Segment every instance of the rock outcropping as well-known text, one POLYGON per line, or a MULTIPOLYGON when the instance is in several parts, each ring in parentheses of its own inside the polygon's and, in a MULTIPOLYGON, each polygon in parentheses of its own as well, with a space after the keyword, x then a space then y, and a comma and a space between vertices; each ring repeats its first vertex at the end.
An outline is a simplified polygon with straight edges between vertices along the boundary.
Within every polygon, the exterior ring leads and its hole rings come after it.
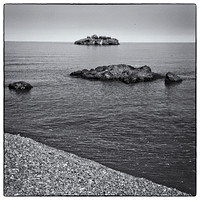
POLYGON ((81 78, 93 80, 100 80, 104 81, 111 80, 116 80, 121 81, 128 84, 131 83, 143 82, 155 80, 159 78, 164 78, 164 76, 163 75, 152 72, 150 67, 146 65, 138 68, 136 68, 130 65, 123 64, 119 64, 117 65, 100 66, 94 69, 87 70, 87 69, 80 70, 73 72, 70 74, 71 76, 81 78))
POLYGON ((74 44, 79 45, 119 45, 119 41, 117 39, 109 37, 104 36, 100 36, 98 37, 97 35, 93 35, 90 37, 91 36, 87 36, 87 38, 81 39, 74 42, 74 44))
POLYGON ((178 83, 182 82, 182 79, 178 76, 170 72, 168 72, 165 77, 165 83, 167 84, 174 83, 178 83))
POLYGON ((30 84, 24 81, 17 81, 19 82, 15 82, 11 83, 8 85, 9 89, 19 91, 28 91, 32 88, 34 87, 30 84))

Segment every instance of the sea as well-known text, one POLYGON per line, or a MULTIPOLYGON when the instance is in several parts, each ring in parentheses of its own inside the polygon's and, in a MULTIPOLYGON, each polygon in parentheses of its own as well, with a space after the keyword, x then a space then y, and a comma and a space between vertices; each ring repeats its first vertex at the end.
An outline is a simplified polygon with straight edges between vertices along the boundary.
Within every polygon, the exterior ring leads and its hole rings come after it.
POLYGON ((28 137, 45 144, 95 161, 113 169, 138 177, 143 177, 159 184, 165 185, 193 195, 196 195, 196 62, 195 58, 196 52, 195 43, 122 43, 117 46, 82 46, 71 43, 59 42, 4 42, 4 132, 28 137), (155 81, 135 84, 127 84, 115 81, 94 81, 71 77, 70 73, 76 70, 89 69, 112 64, 127 64, 138 67, 148 64, 154 72, 165 74, 170 71, 181 77, 184 82, 177 84, 165 85, 164 80, 160 79, 155 81), (25 81, 30 83, 33 87, 29 92, 23 93, 8 90, 8 84, 15 81, 25 81))

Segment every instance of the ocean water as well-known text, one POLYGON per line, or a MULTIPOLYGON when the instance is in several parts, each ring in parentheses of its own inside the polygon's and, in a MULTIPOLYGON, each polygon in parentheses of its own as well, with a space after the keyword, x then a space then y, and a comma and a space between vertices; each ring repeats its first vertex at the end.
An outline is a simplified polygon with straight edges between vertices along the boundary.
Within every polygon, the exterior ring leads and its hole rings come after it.
POLYGON ((98 162, 114 169, 139 177, 144 177, 157 183, 176 188, 182 191, 195 195, 196 191, 196 115, 195 92, 196 88, 195 55, 195 43, 123 43, 118 46, 79 46, 69 43, 5 42, 4 73, 4 131, 32 138, 35 140, 57 148, 98 162), (137 66, 148 65, 154 72, 163 73, 172 72, 183 78, 183 83, 166 86, 163 80, 129 85, 119 82, 110 82, 92 81, 70 77, 70 73, 79 69, 88 69, 103 65, 116 64, 121 63, 137 66), (17 93, 8 89, 8 83, 20 80, 26 81, 34 85, 29 93, 17 93))

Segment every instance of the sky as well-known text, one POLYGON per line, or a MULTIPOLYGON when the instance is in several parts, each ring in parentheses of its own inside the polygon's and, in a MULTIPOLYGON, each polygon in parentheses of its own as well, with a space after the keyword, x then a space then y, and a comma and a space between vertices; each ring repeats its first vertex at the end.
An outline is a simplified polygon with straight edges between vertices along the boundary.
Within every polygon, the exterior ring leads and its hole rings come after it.
POLYGON ((61 5, 23 4, 6 4, 4 8, 4 29, 5 41, 48 41, 69 42, 73 42, 77 40, 94 34, 110 36, 119 39, 120 42, 195 42, 195 20, 196 16, 194 4, 144 5, 84 5, 61 5))

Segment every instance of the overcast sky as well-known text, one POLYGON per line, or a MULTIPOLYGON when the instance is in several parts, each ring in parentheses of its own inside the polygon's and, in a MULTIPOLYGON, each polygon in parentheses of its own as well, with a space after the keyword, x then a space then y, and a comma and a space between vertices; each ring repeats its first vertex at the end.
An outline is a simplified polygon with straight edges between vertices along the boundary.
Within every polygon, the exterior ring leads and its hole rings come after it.
POLYGON ((12 5, 7 4, 4 11, 5 17, 5 41, 60 41, 73 42, 77 40, 93 34, 110 36, 119 39, 120 42, 195 42, 195 5, 131 5, 21 5, 12 5))

